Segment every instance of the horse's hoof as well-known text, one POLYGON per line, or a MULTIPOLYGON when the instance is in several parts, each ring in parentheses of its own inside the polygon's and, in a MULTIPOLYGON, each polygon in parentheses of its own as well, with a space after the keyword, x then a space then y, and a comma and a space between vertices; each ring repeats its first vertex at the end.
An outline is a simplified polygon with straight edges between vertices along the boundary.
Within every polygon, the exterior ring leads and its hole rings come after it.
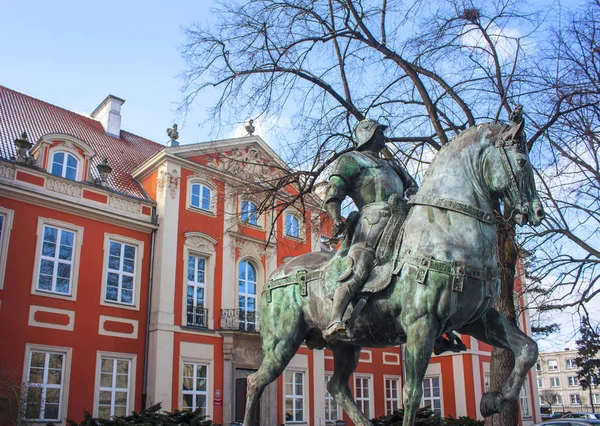
POLYGON ((480 409, 481 413, 485 418, 497 413, 500 413, 504 410, 505 402, 503 402, 503 395, 499 392, 488 392, 483 395, 480 404, 480 409))

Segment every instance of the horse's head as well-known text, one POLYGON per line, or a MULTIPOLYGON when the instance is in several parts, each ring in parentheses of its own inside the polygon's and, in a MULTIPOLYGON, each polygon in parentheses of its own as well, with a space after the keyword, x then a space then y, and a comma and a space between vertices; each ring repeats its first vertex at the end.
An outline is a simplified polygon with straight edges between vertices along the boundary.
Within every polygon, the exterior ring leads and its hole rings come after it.
POLYGON ((485 178, 489 188, 500 197, 508 208, 512 210, 516 224, 523 226, 528 222, 534 226, 539 225, 544 218, 545 214, 536 189, 532 166, 530 162, 528 149, 523 129, 523 120, 517 123, 512 122, 495 134, 495 140, 492 140, 492 161, 487 162, 487 169, 485 173, 485 178))

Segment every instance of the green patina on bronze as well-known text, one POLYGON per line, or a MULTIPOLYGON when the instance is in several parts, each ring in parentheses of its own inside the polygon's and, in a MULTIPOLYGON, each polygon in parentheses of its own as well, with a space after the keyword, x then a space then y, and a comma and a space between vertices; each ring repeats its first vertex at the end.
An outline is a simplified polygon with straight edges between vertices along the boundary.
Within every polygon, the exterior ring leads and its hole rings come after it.
POLYGON ((415 189, 414 182, 399 165, 378 155, 383 147, 383 126, 369 119, 359 123, 355 132, 357 151, 340 156, 328 187, 325 208, 334 223, 334 234, 346 230, 337 254, 314 252, 293 258, 275 270, 261 295, 258 309, 264 358, 259 370, 248 378, 248 393, 244 425, 253 426, 259 399, 265 387, 279 377, 304 341, 312 349, 330 348, 334 356, 334 372, 327 389, 356 426, 371 425, 352 398, 349 381, 357 366, 362 348, 405 345, 404 426, 412 426, 422 397, 422 382, 432 352, 457 351, 466 348, 453 331, 472 336, 491 345, 509 350, 517 354, 514 369, 499 391, 485 393, 481 401, 481 413, 486 416, 502 411, 506 403, 518 397, 527 372, 537 361, 537 345, 509 320, 492 307, 499 295, 499 272, 496 260, 496 227, 492 220, 492 206, 499 196, 507 207, 513 209, 515 221, 520 225, 528 222, 535 226, 542 220, 543 210, 536 192, 520 117, 514 117, 510 124, 486 124, 470 128, 440 150, 431 165, 417 194, 407 202, 405 191, 408 186, 415 189), (347 197, 351 198, 358 209, 345 224, 340 215, 340 204, 347 197))

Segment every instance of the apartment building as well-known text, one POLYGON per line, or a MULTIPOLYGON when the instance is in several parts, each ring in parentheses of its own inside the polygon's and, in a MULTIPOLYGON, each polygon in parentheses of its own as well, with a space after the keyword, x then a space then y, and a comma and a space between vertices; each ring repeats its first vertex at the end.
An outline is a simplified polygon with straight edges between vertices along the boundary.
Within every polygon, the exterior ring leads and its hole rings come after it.
POLYGON ((541 406, 551 407, 553 412, 560 411, 591 411, 591 402, 596 408, 600 408, 600 389, 592 389, 591 400, 589 390, 583 390, 577 377, 577 367, 574 361, 578 355, 578 351, 567 348, 565 350, 555 352, 541 353, 536 367, 539 402, 541 406))

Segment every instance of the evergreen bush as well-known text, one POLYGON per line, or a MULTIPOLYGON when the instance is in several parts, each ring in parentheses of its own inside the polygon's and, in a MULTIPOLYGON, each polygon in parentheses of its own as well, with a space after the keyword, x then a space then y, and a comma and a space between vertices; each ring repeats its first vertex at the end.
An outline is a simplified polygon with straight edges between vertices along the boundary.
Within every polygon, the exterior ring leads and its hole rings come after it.
MULTIPOLYGON (((443 418, 432 411, 429 407, 425 407, 418 410, 415 421, 415 426, 485 426, 485 421, 479 421, 463 416, 456 419, 451 417, 443 418)), ((372 419, 374 426, 402 426, 404 411, 403 409, 399 409, 390 415, 382 416, 376 419, 372 419)))
POLYGON ((90 413, 85 412, 84 418, 82 422, 78 423, 71 420, 66 421, 68 426, 214 426, 214 423, 201 413, 200 409, 193 411, 182 411, 176 410, 171 413, 161 410, 160 402, 138 413, 134 412, 132 415, 115 417, 111 420, 94 418, 90 413))

